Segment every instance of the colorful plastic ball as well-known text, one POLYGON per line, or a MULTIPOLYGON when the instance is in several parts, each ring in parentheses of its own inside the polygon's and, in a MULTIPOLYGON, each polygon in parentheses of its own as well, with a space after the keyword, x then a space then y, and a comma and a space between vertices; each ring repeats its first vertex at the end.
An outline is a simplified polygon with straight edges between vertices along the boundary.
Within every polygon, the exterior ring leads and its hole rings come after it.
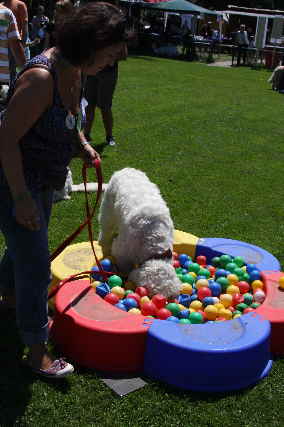
POLYGON ((214 257, 213 257, 211 261, 211 264, 215 267, 219 267, 220 265, 220 257, 216 257, 218 256, 214 257))
POLYGON ((108 294, 110 293, 110 288, 106 282, 101 282, 100 284, 96 286, 95 290, 98 295, 103 298, 108 294))
POLYGON ((249 292, 250 288, 250 286, 247 282, 243 281, 239 281, 237 285, 239 289, 241 294, 243 294, 249 292))
POLYGON ((214 305, 214 298, 211 296, 206 296, 208 297, 204 297, 202 300, 202 302, 205 307, 209 305, 214 305))
POLYGON ((183 319, 179 319, 179 323, 182 324, 191 324, 191 321, 189 319, 181 318, 183 319))
POLYGON ((173 267, 176 269, 180 267, 180 262, 178 260, 174 260, 173 263, 173 267))
POLYGON ((232 302, 232 295, 230 294, 221 294, 220 296, 220 300, 221 304, 223 304, 226 309, 228 307, 231 306, 232 302))
POLYGON ((118 296, 120 299, 124 298, 125 294, 125 290, 121 287, 120 286, 116 286, 111 289, 111 292, 118 296))
POLYGON ((214 282, 209 283, 209 287, 212 293, 212 296, 217 297, 221 294, 222 290, 221 284, 217 282, 213 281, 214 282))
POLYGON ((137 314, 135 315, 140 314, 141 314, 141 310, 137 308, 130 308, 132 309, 128 310, 128 313, 133 314, 137 314))
POLYGON ((243 312, 247 307, 248 309, 248 305, 244 303, 241 303, 237 305, 236 308, 237 310, 243 312))
POLYGON ((242 315, 240 314, 235 314, 234 316, 233 314, 233 319, 236 319, 240 317, 242 315))
POLYGON ((126 291, 126 294, 125 292, 126 297, 131 299, 131 298, 135 300, 139 306, 141 298, 137 293, 135 293, 132 291, 126 291), (127 292, 131 292, 132 293, 127 293, 127 292))
POLYGON ((249 274, 245 271, 243 274, 242 280, 248 282, 249 282, 250 278, 249 274))
POLYGON ((203 323, 203 317, 201 313, 196 312, 192 312, 191 314, 190 312, 189 319, 192 324, 198 324, 203 323))
POLYGON ((97 281, 95 281, 91 283, 91 285, 94 289, 102 283, 103 282, 97 281))
POLYGON ((195 293, 191 295, 190 299, 191 303, 199 299, 198 298, 198 297, 196 293, 195 293))
POLYGON ((101 275, 99 267, 95 265, 95 266, 92 267, 91 270, 92 271, 91 276, 94 280, 98 281, 102 281, 103 280, 103 276, 101 275))
POLYGON ((115 303, 115 307, 119 308, 120 310, 127 311, 127 309, 123 303, 122 302, 118 302, 116 305, 115 303))
POLYGON ((140 297, 148 296, 148 291, 145 287, 139 286, 138 286, 135 291, 139 296, 140 294, 140 297))
POLYGON ((192 285, 194 282, 194 277, 192 275, 188 274, 184 274, 181 278, 182 283, 188 284, 192 285))
POLYGON ((254 301, 259 303, 262 304, 264 302, 265 298, 265 294, 263 290, 259 289, 258 289, 254 292, 253 297, 254 301))
POLYGON ((186 254, 180 254, 178 258, 179 261, 182 266, 185 262, 189 261, 188 260, 188 255, 186 254))
POLYGON ((229 309, 223 308, 225 309, 221 309, 219 312, 219 317, 222 317, 226 319, 227 320, 231 320, 232 318, 232 313, 229 309))
POLYGON ((209 270, 205 268, 201 267, 198 273, 198 274, 203 276, 208 279, 210 278, 211 274, 209 270))
POLYGON ((216 304, 214 304, 214 305, 218 311, 219 313, 220 310, 225 308, 223 304, 220 302, 216 304))
POLYGON ((246 265, 246 271, 249 273, 254 270, 256 269, 256 265, 254 264, 249 263, 249 264, 246 265))
POLYGON ((238 314, 238 315, 242 315, 242 312, 238 310, 235 310, 233 313, 233 317, 238 314))
POLYGON ((186 295, 190 295, 194 292, 193 291, 192 285, 191 285, 188 283, 183 283, 181 286, 180 290, 180 294, 186 295))
POLYGON ((232 261, 232 257, 231 256, 227 254, 224 254, 220 256, 220 264, 224 269, 227 265, 227 264, 231 262, 232 261))
POLYGON ((197 290, 202 287, 208 287, 209 285, 209 283, 207 279, 200 279, 196 282, 195 286, 197 290))
POLYGON ((232 305, 235 306, 240 303, 243 302, 243 298, 240 293, 236 293, 232 295, 232 305))
POLYGON ((225 277, 220 277, 215 281, 220 284, 222 288, 222 292, 226 292, 227 287, 229 286, 229 282, 227 278, 225 277))
POLYGON ((205 313, 208 320, 215 320, 218 314, 218 309, 213 305, 207 305, 204 310, 205 313))
POLYGON ((244 272, 242 269, 242 268, 239 267, 234 270, 234 274, 235 274, 240 278, 238 279, 243 280, 244 272))
POLYGON ((150 302, 150 298, 147 296, 142 296, 144 297, 141 297, 140 301, 140 305, 141 307, 144 303, 149 302, 150 302))
POLYGON ((178 314, 178 317, 181 318, 188 318, 190 313, 191 312, 187 309, 183 309, 185 310, 181 310, 178 314))
POLYGON ((188 294, 181 294, 180 296, 179 294, 178 301, 179 303, 184 305, 184 306, 188 307, 191 301, 190 295, 188 294))
POLYGON ((189 272, 199 273, 200 267, 201 266, 197 263, 194 263, 190 264, 188 271, 189 269, 189 272))
POLYGON ((111 288, 119 286, 121 287, 123 283, 121 278, 117 275, 113 275, 109 277, 108 282, 108 283, 110 287, 111 288))
POLYGON ((197 294, 198 298, 202 301, 205 297, 209 297, 212 296, 212 293, 209 287, 200 287, 197 292, 197 294))
POLYGON ((253 291, 257 289, 262 289, 264 288, 264 284, 263 281, 259 280, 254 280, 251 284, 251 286, 253 290, 253 291))
POLYGON ((171 311, 170 311, 165 308, 161 308, 157 310, 156 317, 161 320, 165 320, 169 318, 168 317, 172 316, 172 315, 171 311))
POLYGON ((230 274, 228 274, 227 278, 231 286, 232 285, 236 285, 239 281, 239 280, 238 276, 232 273, 230 274))
POLYGON ((281 290, 284 290, 284 276, 281 276, 278 281, 279 287, 281 290))
POLYGON ((258 308, 261 304, 257 302, 253 302, 250 307, 254 309, 258 308))
POLYGON ((183 264, 184 269, 186 269, 188 271, 189 266, 192 264, 192 260, 191 259, 187 261, 183 264))
POLYGON ((186 268, 182 268, 181 270, 181 274, 184 275, 188 273, 188 270, 186 268))
POLYGON ((171 316, 169 317, 165 320, 170 321, 175 323, 179 323, 180 318, 179 320, 178 318, 174 316, 171 316))
POLYGON ((200 255, 196 257, 196 261, 199 265, 204 266, 207 264, 207 260, 206 256, 202 255, 200 255))
POLYGON ((239 266, 237 267, 242 267, 245 263, 244 258, 240 256, 237 256, 233 258, 233 262, 239 266))
POLYGON ((232 274, 236 268, 238 268, 237 264, 233 263, 235 262, 231 262, 226 265, 226 270, 231 272, 232 274))
POLYGON ((110 259, 106 258, 102 260, 101 259, 100 263, 103 269, 104 270, 108 272, 110 272, 112 269, 112 263, 110 259))
POLYGON ((125 293, 125 297, 126 297, 131 294, 134 294, 133 290, 126 290, 125 293))
POLYGON ((215 275, 215 279, 217 279, 221 277, 227 277, 227 271, 224 269, 218 269, 217 271, 216 269, 215 275))
POLYGON ((249 293, 244 293, 246 294, 243 294, 244 299, 244 303, 248 305, 252 304, 253 300, 253 295, 249 293))
POLYGON ((155 316, 157 312, 157 309, 155 305, 150 301, 151 302, 145 302, 141 307, 141 313, 146 316, 149 315, 155 316))
POLYGON ((184 305, 177 303, 179 310, 180 311, 187 309, 184 305))
POLYGON ((220 299, 219 298, 214 296, 215 297, 211 297, 213 301, 213 305, 214 305, 220 302, 220 299))
POLYGON ((173 316, 178 316, 178 314, 180 310, 178 304, 174 303, 171 303, 167 304, 165 308, 171 312, 173 316))
POLYGON ((202 304, 199 300, 194 300, 196 301, 192 301, 190 304, 190 308, 195 309, 193 310, 198 310, 202 308, 203 305, 202 304))
POLYGON ((107 294, 104 298, 104 300, 113 305, 117 304, 119 301, 120 300, 118 296, 111 292, 112 293, 107 294))
POLYGON ((251 307, 247 307, 247 308, 243 310, 243 314, 249 313, 254 311, 255 310, 251 307))
POLYGON ((256 270, 251 270, 253 271, 249 272, 250 281, 252 282, 256 280, 260 280, 261 278, 261 276, 260 271, 255 269, 256 270))
POLYGON ((165 296, 161 294, 157 294, 152 297, 152 301, 158 309, 165 307, 167 300, 165 296))
POLYGON ((207 269, 210 273, 210 277, 214 277, 216 270, 216 268, 214 266, 210 265, 209 266, 208 264, 207 269))
POLYGON ((126 306, 127 310, 130 310, 132 308, 137 308, 138 306, 138 304, 136 300, 132 298, 127 298, 123 300, 123 304, 126 306))
POLYGON ((240 290, 239 290, 238 286, 234 285, 229 285, 226 290, 226 293, 233 295, 235 294, 239 294, 240 290))

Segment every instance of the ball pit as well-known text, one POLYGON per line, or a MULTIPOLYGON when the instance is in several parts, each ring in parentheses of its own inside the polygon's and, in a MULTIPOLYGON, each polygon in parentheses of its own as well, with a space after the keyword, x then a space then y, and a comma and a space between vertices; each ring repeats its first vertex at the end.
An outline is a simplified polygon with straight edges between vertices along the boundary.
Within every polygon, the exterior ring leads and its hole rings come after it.
MULTIPOLYGON (((211 337, 211 345, 207 348, 203 348, 205 358, 211 357, 215 369, 214 343, 221 348, 216 336, 221 334, 223 346, 223 358, 230 349, 223 343, 233 343, 235 338, 228 333, 242 327, 242 334, 246 336, 251 324, 263 331, 263 335, 255 333, 260 341, 248 344, 255 352, 252 360, 252 354, 247 354, 248 359, 243 361, 244 365, 254 366, 257 359, 258 376, 253 372, 247 376, 247 382, 237 381, 238 377, 244 378, 243 372, 236 372, 234 389, 241 388, 254 383, 268 373, 271 363, 266 351, 268 344, 266 318, 271 326, 271 348, 274 353, 284 354, 284 347, 282 342, 284 319, 284 281, 284 273, 279 273, 279 263, 272 255, 261 249, 245 243, 234 241, 227 254, 222 253, 221 246, 227 245, 228 239, 199 239, 187 233, 175 231, 175 251, 191 256, 195 262, 191 264, 199 264, 199 270, 185 260, 182 265, 176 260, 176 268, 181 268, 177 273, 183 277, 183 292, 176 301, 168 302, 178 305, 177 318, 165 306, 156 310, 156 318, 148 318, 139 313, 139 308, 130 308, 128 312, 123 302, 124 296, 130 297, 137 293, 140 304, 152 302, 144 292, 141 297, 131 282, 124 283, 124 295, 115 306, 96 294, 97 287, 102 285, 95 281, 90 285, 88 280, 77 281, 66 285, 57 293, 55 303, 55 317, 51 325, 51 335, 65 354, 84 366, 112 372, 126 372, 143 371, 148 375, 185 389, 220 390, 233 389, 230 378, 220 386, 217 380, 214 386, 213 372, 199 371, 199 386, 190 381, 191 370, 188 374, 186 365, 182 375, 187 379, 187 385, 178 380, 178 375, 175 381, 167 375, 175 375, 175 366, 180 365, 179 361, 180 350, 179 343, 173 343, 169 353, 162 354, 163 337, 158 334, 154 345, 150 337, 157 329, 157 323, 167 330, 172 326, 177 327, 177 336, 182 340, 188 335, 195 346, 203 344, 211 337), (244 285, 239 294, 229 287, 247 281, 247 275, 256 269, 259 275, 254 274, 254 282, 258 280, 263 281, 263 286, 249 283, 251 295, 262 290, 265 298, 261 304, 254 302, 250 305, 236 307, 245 302, 241 299, 249 291, 244 285), (234 259, 238 276, 220 265, 215 264, 214 258, 229 254, 234 259), (193 283, 207 278, 212 296, 206 296, 200 302, 193 283), (220 296, 223 292, 232 296, 233 305, 226 307, 220 302, 220 296), (239 252, 246 262, 246 271, 242 270, 238 257, 237 246, 242 248, 239 252), (209 276, 205 271, 204 255, 212 263, 208 267, 209 276), (190 321, 190 313, 198 313, 195 320, 190 321), (217 283, 219 277, 224 277, 229 282, 217 283), (244 248, 248 248, 249 257, 243 256, 244 248), (213 280, 216 270, 226 270, 220 273, 213 280), (158 359, 149 364, 150 355, 158 359), (232 313, 232 320, 227 321, 225 317, 229 317, 232 313), (262 271, 262 265, 266 265, 266 271, 262 271), (248 308, 252 313, 244 314, 248 308), (193 322, 201 319, 202 323, 193 322), (151 365, 156 372, 151 372, 151 365), (215 243, 210 248, 210 242, 215 243), (157 362, 161 368, 156 368, 157 362)), ((90 269, 94 265, 89 242, 69 246, 52 264, 53 284, 73 274, 90 269), (87 255, 78 258, 78 252, 87 255), (64 264, 67 259, 68 269, 64 264), (72 257, 74 266, 70 261, 72 257)), ((190 348, 190 343, 186 339, 182 351, 192 367, 195 349, 190 348)), ((248 351, 244 342, 239 344, 241 353, 248 351)), ((238 361, 231 359, 231 366, 238 366, 238 361)), ((96 242, 96 253, 102 258, 96 242)), ((222 257, 222 265, 227 260, 222 257)), ((230 271, 235 266, 229 265, 230 271)), ((107 290, 105 283, 102 287, 107 290)))

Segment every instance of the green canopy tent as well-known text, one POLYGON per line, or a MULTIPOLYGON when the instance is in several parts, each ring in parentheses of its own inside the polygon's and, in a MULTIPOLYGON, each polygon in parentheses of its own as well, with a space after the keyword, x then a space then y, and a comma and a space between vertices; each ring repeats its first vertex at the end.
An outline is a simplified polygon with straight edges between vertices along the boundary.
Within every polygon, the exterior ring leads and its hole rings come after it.
POLYGON ((218 14, 214 11, 204 8, 185 0, 171 0, 169 1, 164 1, 157 3, 139 2, 140 7, 156 10, 168 12, 184 13, 191 14, 207 14, 216 15, 218 14))

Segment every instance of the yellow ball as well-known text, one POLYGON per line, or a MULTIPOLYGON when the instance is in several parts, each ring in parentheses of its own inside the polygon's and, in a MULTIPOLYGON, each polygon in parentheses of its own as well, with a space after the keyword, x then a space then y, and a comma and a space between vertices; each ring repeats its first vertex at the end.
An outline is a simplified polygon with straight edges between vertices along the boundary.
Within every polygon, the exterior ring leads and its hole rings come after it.
POLYGON ((218 310, 215 305, 208 305, 204 310, 205 313, 208 320, 215 320, 218 314, 218 310))
POLYGON ((189 312, 191 313, 197 311, 193 309, 194 308, 189 307, 189 312))
POLYGON ((91 285, 94 289, 99 285, 102 283, 99 281, 93 281, 91 284, 91 285))
POLYGON ((220 297, 220 301, 224 306, 226 308, 230 306, 231 306, 232 302, 232 295, 230 294, 221 294, 220 297))
POLYGON ((196 300, 195 300, 191 302, 190 307, 191 308, 195 309, 193 310, 198 310, 202 308, 203 306, 203 305, 200 301, 196 300))
POLYGON ((135 290, 136 286, 136 284, 130 281, 126 281, 128 282, 125 282, 125 289, 130 290, 135 290))
POLYGON ((225 308, 223 304, 219 302, 219 303, 213 305, 217 308, 218 312, 220 311, 220 310, 225 308))
POLYGON ((207 279, 199 279, 196 283, 196 288, 199 289, 202 287, 208 287, 209 285, 209 283, 207 279))
POLYGON ((187 294, 191 295, 193 290, 191 285, 187 283, 183 283, 181 287, 180 294, 187 294))
POLYGON ((235 319, 241 316, 241 314, 235 314, 233 317, 233 319, 235 319))
POLYGON ((257 289, 263 289, 264 287, 264 283, 260 280, 254 280, 251 284, 251 286, 254 292, 257 289))
POLYGON ((129 310, 128 313, 135 314, 141 314, 141 311, 137 308, 133 308, 129 310))
POLYGON ((190 275, 195 278, 197 277, 197 274, 194 272, 189 272, 190 275))
POLYGON ((237 275, 233 274, 229 274, 227 277, 228 281, 229 281, 230 285, 234 285, 239 282, 239 279, 237 275))
POLYGON ((121 299, 123 299, 125 295, 125 291, 122 287, 118 286, 116 286, 111 289, 111 292, 118 296, 121 299))
POLYGON ((187 307, 183 306, 185 305, 179 304, 178 303, 178 307, 180 311, 187 309, 187 307))
POLYGON ((241 268, 245 273, 247 270, 246 266, 242 266, 241 268))
POLYGON ((279 279, 278 284, 279 282, 279 287, 284 290, 284 276, 281 276, 279 279))
POLYGON ((140 305, 142 305, 146 302, 150 302, 150 298, 147 296, 143 296, 140 300, 140 305))
POLYGON ((219 314, 220 317, 224 317, 227 321, 228 320, 232 319, 232 312, 230 310, 223 308, 225 309, 221 309, 218 314, 219 314))
POLYGON ((233 295, 239 293, 240 293, 239 287, 235 285, 229 285, 226 290, 227 294, 229 294, 233 295))

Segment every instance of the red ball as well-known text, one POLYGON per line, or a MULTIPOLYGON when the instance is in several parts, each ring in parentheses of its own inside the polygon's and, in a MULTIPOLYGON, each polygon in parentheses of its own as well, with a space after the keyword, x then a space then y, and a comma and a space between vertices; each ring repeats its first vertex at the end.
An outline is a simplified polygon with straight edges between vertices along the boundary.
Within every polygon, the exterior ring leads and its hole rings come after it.
POLYGON ((157 294, 152 297, 152 301, 158 309, 165 307, 167 301, 166 297, 161 294, 157 294))
POLYGON ((206 267, 208 268, 207 269, 210 273, 210 277, 214 277, 216 270, 216 268, 214 266, 210 265, 206 267))
POLYGON ((227 310, 230 310, 232 313, 236 310, 235 307, 231 306, 227 308, 229 309, 227 310))
POLYGON ((130 293, 132 294, 128 294, 127 297, 127 298, 131 298, 135 300, 138 304, 139 306, 140 302, 140 298, 141 299, 140 295, 139 295, 136 293, 130 293))
POLYGON ((139 295, 140 297, 147 296, 148 296, 148 292, 146 288, 141 286, 142 287, 138 287, 135 289, 135 293, 139 295))
POLYGON ((201 310, 197 310, 197 312, 198 312, 202 315, 203 319, 203 321, 204 323, 207 319, 206 313, 205 312, 201 310))
POLYGON ((233 293, 232 300, 232 305, 235 306, 240 303, 242 298, 244 298, 238 293, 234 294, 233 293))
POLYGON ((141 313, 146 316, 148 315, 155 316, 157 312, 157 309, 155 305, 150 301, 151 302, 145 302, 141 307, 141 313))
POLYGON ((173 251, 172 254, 174 260, 178 259, 179 255, 177 252, 173 251))
POLYGON ((249 313, 254 311, 254 309, 250 307, 247 308, 243 310, 243 314, 249 313))
POLYGON ((212 292, 210 288, 208 287, 202 286, 202 287, 198 289, 197 293, 198 299, 202 301, 205 297, 209 297, 212 296, 212 292))
POLYGON ((200 255, 196 257, 196 262, 200 265, 205 266, 207 262, 207 260, 206 256, 202 255, 200 255))
POLYGON ((241 281, 239 282, 238 282, 236 286, 238 286, 240 290, 241 294, 243 294, 249 292, 250 288, 250 285, 245 281, 241 281))
POLYGON ((171 316, 172 316, 171 310, 170 312, 169 310, 165 308, 161 308, 157 311, 156 316, 157 318, 161 320, 164 320, 171 316))
POLYGON ((174 260, 173 263, 173 267, 175 268, 179 268, 180 266, 180 262, 178 260, 174 260))
POLYGON ((119 302, 119 298, 116 294, 112 293, 107 294, 104 298, 104 300, 113 305, 117 304, 119 302))

